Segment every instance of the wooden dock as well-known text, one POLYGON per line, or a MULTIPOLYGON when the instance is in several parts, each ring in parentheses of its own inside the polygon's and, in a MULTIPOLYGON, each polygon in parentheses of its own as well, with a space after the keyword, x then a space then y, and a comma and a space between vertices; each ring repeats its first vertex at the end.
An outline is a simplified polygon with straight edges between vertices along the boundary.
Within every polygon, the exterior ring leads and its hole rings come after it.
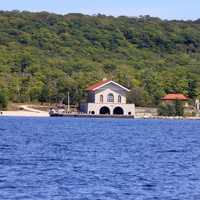
POLYGON ((78 114, 80 113, 74 114, 70 114, 66 113, 62 114, 58 113, 49 113, 50 117, 67 117, 71 118, 69 117, 74 118, 112 118, 127 119, 132 119, 136 118, 134 116, 124 115, 99 115, 83 114, 78 114))

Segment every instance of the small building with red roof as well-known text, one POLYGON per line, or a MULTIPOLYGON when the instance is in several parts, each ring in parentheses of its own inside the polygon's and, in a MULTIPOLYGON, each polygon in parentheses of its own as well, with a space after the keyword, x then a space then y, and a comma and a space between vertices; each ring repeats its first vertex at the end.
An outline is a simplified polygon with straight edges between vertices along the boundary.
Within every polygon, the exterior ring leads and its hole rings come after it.
POLYGON ((171 93, 166 95, 162 98, 161 99, 162 101, 166 103, 172 103, 176 101, 180 101, 183 102, 185 107, 188 107, 188 102, 189 98, 183 94, 179 93, 171 93))
POLYGON ((127 104, 126 100, 126 96, 127 94, 130 90, 120 84, 119 84, 112 80, 103 79, 103 80, 88 86, 86 90, 88 94, 88 99, 86 103, 82 103, 80 107, 80 111, 84 113, 96 115, 128 115, 135 116, 135 105, 133 104, 127 104))
POLYGON ((187 101, 188 99, 189 98, 184 95, 179 93, 170 93, 172 94, 168 94, 162 98, 162 100, 167 101, 177 101, 175 100, 183 101, 187 101))

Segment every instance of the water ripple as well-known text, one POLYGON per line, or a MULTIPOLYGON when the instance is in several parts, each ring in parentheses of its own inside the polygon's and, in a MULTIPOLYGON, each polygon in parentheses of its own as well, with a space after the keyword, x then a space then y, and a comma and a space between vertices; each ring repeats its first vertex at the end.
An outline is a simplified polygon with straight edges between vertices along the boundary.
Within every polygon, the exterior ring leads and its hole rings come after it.
POLYGON ((134 120, 90 119, 44 118, 9 118, 5 117, 0 119, 0 199, 5 200, 92 200, 194 200, 200 199, 200 130, 200 121, 134 120))

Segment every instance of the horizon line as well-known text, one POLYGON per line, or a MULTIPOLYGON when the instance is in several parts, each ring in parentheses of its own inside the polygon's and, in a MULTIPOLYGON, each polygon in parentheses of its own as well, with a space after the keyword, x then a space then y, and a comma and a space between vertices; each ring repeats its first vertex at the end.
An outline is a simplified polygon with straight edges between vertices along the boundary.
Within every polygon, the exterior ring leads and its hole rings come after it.
POLYGON ((65 12, 67 13, 60 12, 60 13, 55 11, 45 10, 30 10, 16 9, 8 10, 4 9, 0 9, 0 12, 17 12, 21 13, 25 12, 34 13, 47 13, 52 14, 65 16, 66 15, 78 14, 88 16, 95 16, 102 15, 102 16, 118 18, 120 17, 133 18, 142 18, 146 17, 155 18, 159 19, 163 21, 192 21, 192 22, 200 20, 200 16, 199 18, 192 19, 176 18, 169 19, 171 18, 164 18, 157 16, 153 16, 149 14, 139 15, 135 16, 127 15, 122 15, 124 14, 117 15, 102 13, 98 13, 90 14, 92 13, 75 12, 65 12))

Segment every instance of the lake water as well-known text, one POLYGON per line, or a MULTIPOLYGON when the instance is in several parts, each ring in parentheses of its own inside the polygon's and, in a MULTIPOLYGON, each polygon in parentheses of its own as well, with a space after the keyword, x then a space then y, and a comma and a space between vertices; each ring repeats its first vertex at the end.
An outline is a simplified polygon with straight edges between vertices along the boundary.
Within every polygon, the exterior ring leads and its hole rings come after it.
POLYGON ((200 121, 137 120, 105 119, 85 119, 51 118, 28 118, 0 117, 0 199, 5 200, 200 200, 200 121))

